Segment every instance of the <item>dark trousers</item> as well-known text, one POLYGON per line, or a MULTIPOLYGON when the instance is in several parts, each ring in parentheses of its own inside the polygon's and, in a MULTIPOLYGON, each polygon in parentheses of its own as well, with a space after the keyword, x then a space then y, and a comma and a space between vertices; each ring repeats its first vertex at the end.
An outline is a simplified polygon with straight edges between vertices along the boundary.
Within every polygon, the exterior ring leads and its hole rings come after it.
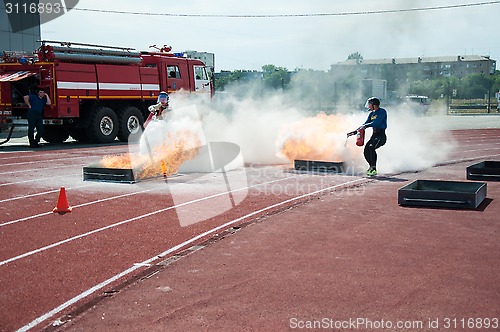
POLYGON ((385 132, 385 131, 376 132, 376 130, 366 144, 364 150, 364 155, 366 160, 369 164, 370 167, 375 168, 376 168, 377 160, 377 156, 376 149, 377 149, 385 144, 387 139, 385 132))
POLYGON ((40 140, 43 134, 43 114, 39 112, 36 112, 29 110, 27 114, 28 126, 28 137, 30 145, 34 145, 38 143, 40 140), (36 131, 37 129, 36 138, 34 132, 34 131, 36 127, 36 131))

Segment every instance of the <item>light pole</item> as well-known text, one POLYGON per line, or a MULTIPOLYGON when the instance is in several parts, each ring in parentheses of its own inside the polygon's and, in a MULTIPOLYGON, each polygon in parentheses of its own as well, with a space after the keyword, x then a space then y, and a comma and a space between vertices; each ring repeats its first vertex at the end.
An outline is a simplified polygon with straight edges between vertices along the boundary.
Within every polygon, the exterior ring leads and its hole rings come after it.
POLYGON ((492 83, 493 83, 491 79, 489 79, 488 82, 488 94, 487 109, 487 113, 489 114, 491 110, 491 93, 492 83))
POLYGON ((450 88, 451 84, 449 80, 447 82, 447 115, 449 115, 450 109, 450 88))

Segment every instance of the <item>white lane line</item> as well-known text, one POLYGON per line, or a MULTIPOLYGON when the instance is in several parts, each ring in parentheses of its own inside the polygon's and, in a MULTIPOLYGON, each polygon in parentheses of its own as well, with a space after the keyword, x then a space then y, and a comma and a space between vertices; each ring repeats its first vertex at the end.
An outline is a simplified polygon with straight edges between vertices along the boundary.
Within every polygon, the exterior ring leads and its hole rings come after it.
MULTIPOLYGON (((123 149, 123 144, 115 147, 107 147, 106 152, 97 152, 91 148, 78 148, 71 150, 66 150, 67 152, 49 152, 51 158, 57 155, 65 155, 80 154, 91 153, 91 156, 103 156, 111 154, 120 153, 126 153, 129 149, 123 149), (112 151, 116 149, 118 151, 112 151)), ((29 158, 49 156, 49 154, 39 153, 35 154, 35 151, 0 151, 0 160, 29 158), (4 156, 2 155, 15 154, 15 156, 4 156), (19 155, 20 153, 24 153, 24 155, 19 155)), ((42 152, 41 150, 36 152, 42 152)))
POLYGON ((48 181, 52 182, 53 179, 71 176, 75 176, 80 174, 82 173, 70 173, 72 174, 58 176, 54 176, 41 178, 28 180, 20 181, 16 182, 12 182, 4 183, 0 184, 0 188, 2 186, 6 186, 24 183, 34 182, 41 181, 48 181))
POLYGON ((171 248, 140 263, 137 263, 128 269, 114 276, 76 296, 52 310, 44 314, 18 330, 19 331, 27 331, 79 301, 103 288, 117 280, 131 273, 140 268, 144 265, 152 263, 160 258, 164 257, 202 238, 238 222, 282 205, 326 191, 336 189, 340 187, 362 181, 366 181, 366 178, 360 178, 355 180, 332 186, 286 200, 266 207, 257 211, 252 212, 246 215, 233 220, 198 235, 171 248))
MULTIPOLYGON (((1 203, 22 199, 39 196, 52 193, 59 192, 60 190, 60 188, 53 190, 26 195, 0 200, 0 204, 1 203)), ((85 184, 87 185, 83 185, 69 188, 70 187, 65 188, 68 190, 72 190, 75 189, 89 187, 89 186, 93 186, 96 184, 85 184)))
MULTIPOLYGON (((159 189, 160 188, 155 188, 153 189, 149 189, 141 191, 125 194, 119 195, 97 200, 84 203, 78 205, 74 205, 73 208, 77 208, 90 205, 121 198, 134 195, 151 191, 159 189)), ((28 220, 44 216, 51 215, 54 213, 51 211, 34 215, 18 219, 0 224, 0 228, 1 227, 9 225, 28 220)))
POLYGON ((456 149, 452 152, 457 153, 474 152, 483 151, 496 150, 500 149, 500 145, 499 147, 493 147, 484 149, 480 149, 464 150, 458 150, 456 149))
POLYGON ((83 151, 78 153, 78 151, 66 153, 50 153, 50 155, 42 154, 38 154, 32 155, 34 154, 20 156, 4 157, 0 157, 0 161, 6 160, 17 159, 32 158, 39 157, 43 159, 32 161, 20 161, 15 163, 7 164, 0 164, 0 166, 11 165, 16 165, 34 163, 64 160, 78 158, 88 158, 92 157, 97 158, 105 156, 112 155, 119 153, 125 153, 129 152, 125 150, 123 151, 109 151, 98 153, 92 153, 92 155, 84 155, 88 152, 83 151), (53 157, 59 155, 65 156, 67 157, 57 158, 53 157), (48 156, 55 159, 44 159, 42 158, 48 156))
POLYGON ((24 221, 40 217, 50 215, 54 214, 53 213, 51 210, 50 212, 46 212, 30 216, 7 222, 0 224, 0 227, 8 226, 9 225, 24 221))
POLYGON ((468 146, 487 145, 498 145, 500 142, 497 137, 489 141, 487 141, 483 140, 478 142, 478 141, 469 140, 465 141, 458 142, 459 145, 462 146, 468 146))
POLYGON ((500 154, 496 154, 492 155, 482 156, 467 158, 457 159, 453 160, 449 160, 438 163, 434 165, 434 167, 439 166, 443 166, 452 164, 456 164, 466 162, 470 162, 482 159, 489 158, 493 157, 500 156, 500 154))
POLYGON ((34 164, 38 164, 50 162, 65 161, 67 160, 89 158, 88 156, 81 156, 77 157, 67 157, 56 159, 38 160, 32 161, 18 162, 6 164, 0 164, 0 167, 8 166, 23 165, 34 164))
MULTIPOLYGON (((24 153, 29 153, 31 154, 21 156, 17 155, 17 153, 21 153, 21 151, 16 151, 18 152, 9 152, 12 153, 16 153, 16 155, 14 156, 4 157, 0 157, 0 161, 3 160, 14 159, 31 158, 35 156, 43 156, 39 154, 37 155, 33 155, 32 152, 34 151, 24 151, 24 153)), ((50 156, 52 157, 56 155, 63 155, 66 153, 51 153, 50 156)))
POLYGON ((79 165, 72 164, 70 165, 58 166, 43 168, 28 169, 24 170, 12 171, 4 172, 0 173, 0 175, 8 174, 19 173, 31 172, 36 173, 42 171, 54 169, 65 168, 70 167, 74 167, 79 165))
POLYGON ((68 238, 64 240, 36 249, 0 262, 0 266, 2 266, 9 263, 47 250, 61 245, 67 243, 74 241, 78 239, 86 237, 93 234, 101 232, 105 230, 109 229, 137 220, 153 215, 157 214, 159 212, 155 211, 150 213, 132 218, 100 228, 68 238))
MULTIPOLYGON (((0 266, 7 264, 12 262, 47 250, 75 240, 113 228, 138 220, 158 214, 167 211, 180 207, 206 200, 223 195, 227 195, 228 191, 204 197, 165 208, 131 218, 84 233, 66 239, 22 254, 0 262, 0 266)), ((287 178, 282 178, 284 179, 275 180, 253 186, 249 186, 229 191, 231 192, 235 192, 270 183, 280 181, 287 178)), ((31 217, 37 217, 51 214, 54 212, 48 212, 31 217)), ((90 202, 73 207, 79 207, 96 203, 94 202, 90 202)), ((0 227, 14 223, 9 221, 8 223, 0 224, 0 227)), ((158 188, 141 191, 143 192, 152 191, 158 188)), ((137 193, 121 195, 123 196, 129 196, 137 193)), ((14 221, 17 222, 25 220, 27 218, 23 218, 23 220, 14 221)), ((98 200, 101 201, 105 201, 109 199, 98 200)), ((290 178, 294 177, 287 177, 290 178)))
POLYGON ((33 328, 42 322, 52 317, 63 310, 84 298, 96 292, 102 288, 115 281, 133 272, 142 267, 138 265, 135 265, 130 268, 117 275, 109 279, 104 282, 93 287, 84 292, 70 300, 62 304, 54 309, 43 315, 17 330, 17 332, 24 332, 29 330, 33 328))
POLYGON ((458 141, 460 144, 465 143, 469 143, 471 142, 477 144, 494 144, 499 141, 497 137, 491 137, 487 139, 482 138, 474 139, 474 138, 463 140, 461 139, 458 141))

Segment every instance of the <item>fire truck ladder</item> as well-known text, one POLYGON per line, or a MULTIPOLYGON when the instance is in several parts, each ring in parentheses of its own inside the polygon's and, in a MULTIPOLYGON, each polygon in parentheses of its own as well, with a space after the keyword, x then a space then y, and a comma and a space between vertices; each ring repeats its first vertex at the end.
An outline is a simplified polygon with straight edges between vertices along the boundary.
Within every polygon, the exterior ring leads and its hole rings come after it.
POLYGON ((57 41, 45 40, 38 40, 36 41, 42 43, 42 45, 49 44, 58 44, 62 47, 81 46, 89 47, 102 48, 114 49, 116 50, 131 51, 135 50, 134 48, 118 47, 114 46, 110 46, 93 44, 80 43, 70 42, 57 41))
POLYGON ((119 47, 102 45, 80 43, 44 40, 40 40, 41 44, 39 55, 40 58, 58 59, 64 61, 96 62, 129 64, 141 62, 140 52, 139 52, 132 48, 119 47))

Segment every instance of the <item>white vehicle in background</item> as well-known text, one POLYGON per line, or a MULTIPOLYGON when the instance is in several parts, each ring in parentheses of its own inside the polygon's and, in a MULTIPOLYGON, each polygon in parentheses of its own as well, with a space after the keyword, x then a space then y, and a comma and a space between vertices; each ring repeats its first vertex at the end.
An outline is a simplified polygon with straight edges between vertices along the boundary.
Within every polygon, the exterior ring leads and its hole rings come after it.
POLYGON ((420 95, 408 95, 406 96, 405 97, 405 105, 408 105, 407 106, 418 114, 425 115, 429 109, 430 101, 429 97, 420 95))

